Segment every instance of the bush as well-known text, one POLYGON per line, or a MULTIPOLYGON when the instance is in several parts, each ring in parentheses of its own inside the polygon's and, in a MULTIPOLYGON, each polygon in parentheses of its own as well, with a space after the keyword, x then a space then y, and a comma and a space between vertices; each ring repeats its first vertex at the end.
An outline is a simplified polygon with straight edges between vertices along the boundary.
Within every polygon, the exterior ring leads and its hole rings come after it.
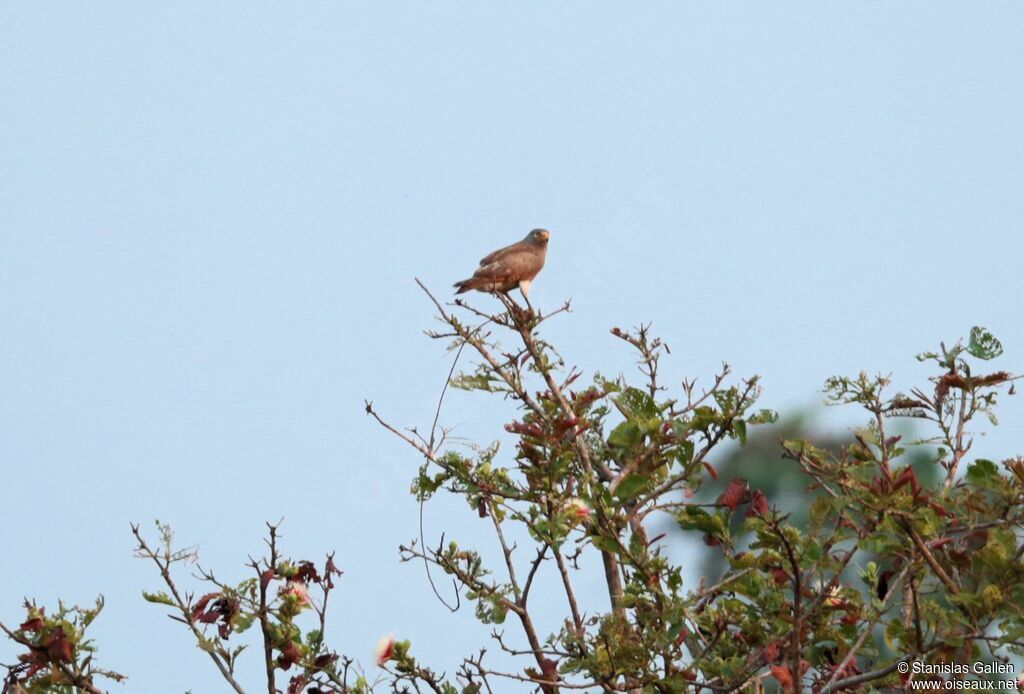
MULTIPOLYGON (((498 566, 488 566, 480 552, 450 540, 431 548, 418 539, 400 547, 400 559, 422 561, 451 577, 484 624, 516 623, 516 641, 496 630, 495 642, 518 669, 491 667, 483 647, 447 676, 418 663, 408 641, 385 640, 378 653, 379 676, 371 681, 355 662, 328 649, 324 642, 327 602, 338 571, 330 555, 319 570, 310 561, 287 561, 279 555, 276 526, 269 526, 268 557, 250 562, 250 578, 229 586, 199 568, 197 578, 212 587, 200 596, 179 591, 170 570, 192 554, 172 548, 170 530, 160 525, 161 548, 153 550, 134 526, 139 555, 154 562, 167 589, 144 598, 170 608, 232 686, 244 631, 257 625, 269 692, 280 670, 289 674, 288 692, 360 692, 381 689, 447 692, 507 691, 509 687, 636 692, 734 691, 768 689, 826 692, 901 685, 909 678, 940 679, 940 675, 900 674, 901 663, 991 662, 996 673, 1011 654, 1024 654, 1024 546, 1021 542, 1024 459, 969 460, 973 430, 982 419, 994 424, 997 394, 1014 389, 1010 373, 980 369, 1003 351, 997 339, 977 327, 966 341, 917 356, 937 368, 928 385, 899 391, 883 376, 834 377, 824 387, 829 402, 863 409, 867 420, 844 445, 826 447, 807 440, 782 440, 780 464, 800 472, 807 511, 796 518, 776 508, 770 495, 736 475, 714 500, 700 500, 700 487, 718 475, 712 456, 728 443, 745 444, 749 429, 775 423, 776 413, 758 408, 759 378, 734 379, 726 365, 704 389, 687 380, 673 393, 659 380, 659 363, 670 351, 645 327, 610 332, 636 354, 640 379, 594 377, 586 384, 541 335, 541 326, 570 307, 541 316, 500 295, 504 311, 490 314, 459 300, 448 306, 434 299, 443 328, 429 335, 448 343, 458 359, 467 347, 477 360, 467 371, 449 376, 450 386, 487 393, 515 407, 506 429, 514 444, 506 454, 496 442, 456 449, 438 424, 448 387, 442 393, 429 435, 397 427, 367 402, 366 412, 423 458, 411 491, 424 503, 442 492, 462 497, 474 516, 490 523, 500 555, 498 566), (652 534, 656 518, 669 518, 682 533, 695 534, 720 560, 721 572, 687 586, 683 566, 669 558, 678 534, 652 534), (529 597, 540 575, 551 576, 565 600, 560 629, 543 634, 529 597), (586 566, 600 567, 606 598, 598 605, 586 600, 574 588, 586 566), (928 432, 908 442, 891 427, 900 418, 916 421, 928 432), (919 474, 923 464, 938 474, 919 474)), ((121 677, 95 668, 84 630, 97 611, 59 610, 52 618, 30 603, 28 621, 6 634, 29 649, 9 671, 5 691, 52 691, 56 685, 96 692, 95 676, 121 677)))

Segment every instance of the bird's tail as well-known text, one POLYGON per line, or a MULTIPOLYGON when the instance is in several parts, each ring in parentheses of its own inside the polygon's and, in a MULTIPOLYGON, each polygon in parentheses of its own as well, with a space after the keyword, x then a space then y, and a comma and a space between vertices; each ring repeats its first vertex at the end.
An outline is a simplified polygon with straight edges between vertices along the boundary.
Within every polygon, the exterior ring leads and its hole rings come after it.
POLYGON ((471 278, 457 282, 452 286, 457 289, 456 294, 460 294, 483 286, 483 282, 478 278, 471 278))

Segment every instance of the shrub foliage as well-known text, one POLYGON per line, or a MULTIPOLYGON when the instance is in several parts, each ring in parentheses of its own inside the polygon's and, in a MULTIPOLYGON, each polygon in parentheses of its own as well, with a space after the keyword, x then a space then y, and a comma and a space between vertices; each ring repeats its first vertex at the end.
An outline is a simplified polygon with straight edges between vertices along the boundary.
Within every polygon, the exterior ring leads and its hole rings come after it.
MULTIPOLYGON (((506 653, 495 666, 485 644, 448 673, 418 662, 409 641, 384 640, 373 676, 325 645, 328 600, 340 573, 329 554, 322 565, 286 559, 280 554, 278 526, 269 526, 266 557, 250 560, 246 579, 230 585, 194 563, 194 552, 174 549, 170 529, 160 524, 155 548, 134 525, 137 555, 153 563, 164 586, 143 598, 165 608, 189 632, 232 689, 243 692, 235 676, 241 654, 255 640, 269 692, 426 691, 469 694, 510 690, 638 692, 847 691, 905 685, 909 678, 941 677, 899 672, 905 662, 1005 662, 1013 654, 1024 655, 1024 457, 995 461, 970 457, 974 434, 994 423, 997 395, 1013 392, 1013 375, 986 366, 1003 351, 996 337, 975 327, 967 340, 917 356, 936 368, 929 382, 897 390, 886 376, 834 376, 824 386, 828 402, 861 409, 864 422, 838 450, 806 440, 781 440, 779 465, 795 467, 802 474, 807 521, 796 522, 742 476, 729 479, 715 501, 700 501, 699 489, 713 477, 722 447, 744 445, 749 429, 773 424, 777 414, 756 405, 761 392, 758 377, 735 379, 726 365, 702 388, 695 379, 668 388, 658 373, 669 348, 646 328, 610 331, 637 358, 638 377, 582 376, 543 336, 542 327, 570 306, 542 315, 500 294, 501 310, 492 314, 461 300, 443 305, 430 292, 442 327, 427 334, 473 362, 464 371, 450 374, 428 434, 394 425, 367 402, 367 414, 410 446, 422 462, 411 486, 415 499, 426 505, 440 493, 464 498, 468 513, 493 529, 493 552, 462 545, 457 538, 428 544, 420 538, 400 547, 400 560, 426 563, 429 571, 447 574, 484 624, 494 625, 492 648, 506 653), (439 423, 448 386, 487 394, 510 419, 500 437, 471 446, 457 445, 439 423), (690 535, 724 562, 720 575, 699 577, 671 551, 690 535), (537 614, 531 596, 539 580, 561 593, 562 615, 537 614), (585 571, 599 571, 605 596, 583 595, 576 588, 585 571), (202 590, 179 589, 180 571, 188 564, 202 590)), ((51 614, 29 602, 24 624, 2 630, 25 650, 8 671, 4 692, 98 691, 97 678, 123 679, 120 674, 97 668, 86 630, 103 602, 90 610, 61 606, 51 614)))

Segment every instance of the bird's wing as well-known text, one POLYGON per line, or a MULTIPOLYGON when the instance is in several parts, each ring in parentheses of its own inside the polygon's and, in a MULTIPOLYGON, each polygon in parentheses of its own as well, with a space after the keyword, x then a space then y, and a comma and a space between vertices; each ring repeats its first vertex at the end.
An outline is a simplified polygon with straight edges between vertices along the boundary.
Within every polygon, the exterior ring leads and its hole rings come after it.
POLYGON ((513 253, 528 249, 530 247, 525 242, 520 241, 492 252, 480 260, 479 265, 482 267, 498 261, 513 253))
POLYGON ((475 277, 483 277, 498 280, 518 282, 524 280, 529 280, 537 275, 544 263, 544 254, 526 243, 519 243, 495 252, 488 256, 474 274, 475 277))
POLYGON ((494 258, 489 262, 481 264, 474 273, 474 278, 484 278, 496 281, 510 281, 515 280, 519 269, 518 254, 512 253, 511 255, 507 253, 494 258))

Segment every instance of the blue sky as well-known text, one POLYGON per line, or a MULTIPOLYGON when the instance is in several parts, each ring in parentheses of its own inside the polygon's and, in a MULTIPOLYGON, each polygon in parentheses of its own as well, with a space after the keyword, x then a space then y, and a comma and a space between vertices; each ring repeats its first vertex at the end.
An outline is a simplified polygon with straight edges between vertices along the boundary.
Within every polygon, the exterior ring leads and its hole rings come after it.
MULTIPOLYGON (((285 517, 285 547, 298 557, 335 549, 345 570, 330 636, 336 647, 366 660, 381 633, 410 637, 427 662, 449 670, 489 633, 466 612, 452 617, 433 600, 419 567, 398 564, 396 547, 416 534, 417 507, 407 490, 418 460, 364 417, 364 397, 397 423, 428 425, 449 357, 421 334, 433 315, 412 277, 443 293, 487 252, 541 225, 553 231, 548 265, 531 292, 541 308, 572 298, 576 312, 552 324, 549 336, 572 363, 608 374, 630 369, 630 358, 606 330, 650 320, 674 349, 667 374, 708 377, 722 360, 764 377, 765 404, 784 411, 819 403, 821 382, 830 374, 883 370, 909 386, 925 375, 912 355, 985 324, 1007 344, 1002 366, 1024 371, 1021 280, 1024 161, 1024 7, 1015 2, 974 3, 308 3, 283 7, 266 3, 7 2, 0 5, 0 213, 3 339, 0 343, 0 450, 6 518, 0 536, 8 569, 0 573, 0 620, 17 622, 21 596, 86 603, 102 591, 109 605, 96 626, 101 662, 131 674, 126 692, 220 691, 214 670, 181 630, 138 596, 158 584, 151 568, 131 558, 130 521, 166 520, 224 578, 241 579, 245 555, 259 551, 263 521, 285 517)), ((511 410, 475 395, 455 394, 442 421, 487 442, 511 410)), ((489 543, 490 537, 460 502, 442 502, 428 512, 428 530, 489 543)), ((1013 399, 1002 406, 1003 426, 978 443, 979 452, 999 459, 1019 452, 1024 409, 1013 399)), ((12 648, 0 642, 0 663, 13 660, 12 648)))

